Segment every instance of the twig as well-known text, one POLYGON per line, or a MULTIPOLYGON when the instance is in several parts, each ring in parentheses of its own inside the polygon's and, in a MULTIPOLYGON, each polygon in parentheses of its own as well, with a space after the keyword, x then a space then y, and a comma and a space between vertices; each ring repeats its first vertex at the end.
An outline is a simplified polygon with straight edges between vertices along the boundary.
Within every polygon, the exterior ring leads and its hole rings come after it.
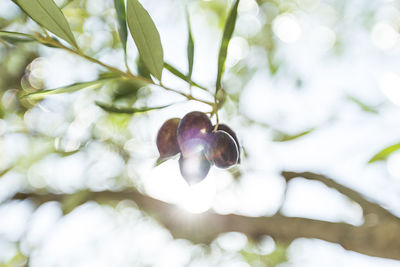
POLYGON ((129 69, 125 72, 117 68, 104 63, 94 58, 89 56, 78 50, 76 50, 62 44, 56 40, 50 37, 46 36, 45 37, 37 36, 36 40, 43 44, 47 44, 67 51, 74 54, 86 59, 87 60, 105 68, 124 77, 128 79, 139 81, 164 88, 166 90, 174 92, 181 95, 185 97, 189 100, 194 100, 211 106, 215 105, 213 103, 197 98, 190 94, 186 94, 180 91, 167 87, 160 83, 160 84, 155 83, 153 80, 132 74, 129 69))

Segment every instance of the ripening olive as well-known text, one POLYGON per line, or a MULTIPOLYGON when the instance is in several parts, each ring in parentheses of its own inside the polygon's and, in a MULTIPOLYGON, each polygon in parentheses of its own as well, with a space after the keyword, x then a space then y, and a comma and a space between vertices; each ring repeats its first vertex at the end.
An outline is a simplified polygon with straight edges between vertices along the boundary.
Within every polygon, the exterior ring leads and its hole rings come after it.
POLYGON ((173 156, 179 153, 180 151, 177 140, 177 130, 180 119, 178 118, 172 118, 164 122, 164 123, 158 131, 156 143, 160 154, 160 158, 165 158, 173 156))
POLYGON ((212 124, 210 120, 207 115, 201 112, 195 111, 187 114, 182 118, 178 126, 177 132, 177 136, 178 144, 182 153, 186 157, 190 156, 189 155, 198 153, 202 151, 206 148, 208 141, 208 137, 212 130, 212 124))
MULTIPOLYGON (((236 133, 228 126, 224 124, 218 124, 218 126, 217 130, 221 130, 224 131, 230 135, 234 140, 237 146, 238 152, 238 163, 240 163, 240 146, 236 133)), ((213 128, 215 127, 214 125, 213 128)))
POLYGON ((238 155, 239 155, 237 146, 234 139, 226 132, 221 130, 217 130, 216 132, 212 133, 211 142, 207 154, 208 159, 216 165, 217 167, 226 169, 235 165, 238 161, 238 155))
POLYGON ((192 154, 188 157, 186 157, 181 154, 179 161, 179 165, 181 174, 186 181, 190 185, 202 181, 207 175, 212 164, 208 161, 203 152, 192 154))

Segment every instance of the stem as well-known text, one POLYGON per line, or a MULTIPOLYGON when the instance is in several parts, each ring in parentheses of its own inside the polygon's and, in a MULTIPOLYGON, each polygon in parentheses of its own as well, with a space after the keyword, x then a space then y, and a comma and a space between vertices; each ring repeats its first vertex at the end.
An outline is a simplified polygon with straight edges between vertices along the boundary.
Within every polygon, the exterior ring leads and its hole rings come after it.
POLYGON ((212 111, 216 116, 216 122, 215 126, 213 130, 214 132, 217 131, 219 124, 218 106, 217 103, 217 94, 218 90, 216 89, 214 96, 213 111, 212 111))
POLYGON ((170 91, 181 95, 185 97, 189 100, 192 100, 206 104, 210 106, 214 107, 214 103, 194 97, 192 94, 187 94, 182 92, 175 89, 169 88, 161 84, 156 84, 153 80, 132 74, 129 69, 125 72, 117 68, 104 63, 94 58, 89 56, 78 50, 75 50, 62 44, 48 36, 44 37, 41 36, 36 38, 40 43, 47 44, 51 45, 55 47, 60 48, 86 59, 87 60, 103 67, 113 72, 117 73, 126 78, 147 83, 161 87, 168 91, 170 91))

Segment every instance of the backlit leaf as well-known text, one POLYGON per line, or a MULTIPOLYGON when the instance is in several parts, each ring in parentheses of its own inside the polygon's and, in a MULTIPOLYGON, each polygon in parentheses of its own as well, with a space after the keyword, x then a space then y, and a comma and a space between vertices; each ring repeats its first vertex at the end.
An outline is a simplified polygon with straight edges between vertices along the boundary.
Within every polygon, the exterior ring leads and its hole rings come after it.
POLYGON ((216 83, 216 93, 221 87, 221 82, 225 67, 225 63, 227 55, 227 51, 229 43, 233 34, 233 33, 235 26, 237 15, 237 11, 238 5, 240 0, 236 0, 232 8, 229 13, 224 29, 221 44, 219 51, 218 60, 218 67, 216 83))
POLYGON ((26 42, 36 41, 35 37, 27 34, 15 32, 1 31, 0 32, 0 39, 4 39, 3 40, 11 43, 26 42))
POLYGON ((117 16, 118 23, 119 27, 119 34, 122 45, 125 52, 126 53, 127 33, 126 16, 125 5, 125 1, 123 0, 114 0, 114 4, 117 16))
POLYGON ((73 46, 77 48, 77 44, 66 19, 62 12, 54 2, 53 0, 13 0, 24 12, 36 22, 45 28, 59 37, 63 39, 73 46))
POLYGON ((120 107, 115 106, 97 101, 96 100, 96 105, 103 109, 104 110, 111 113, 130 114, 140 113, 147 112, 153 110, 162 109, 167 107, 171 105, 160 106, 158 107, 134 108, 120 107))
POLYGON ((160 80, 161 80, 163 65, 163 52, 161 43, 160 36, 152 19, 149 14, 137 0, 127 0, 127 20, 129 29, 134 40, 140 55, 144 63, 153 76, 160 80))
POLYGON ((94 81, 76 83, 65 87, 61 87, 54 89, 49 89, 29 94, 25 95, 24 98, 28 98, 34 100, 39 100, 45 97, 45 96, 57 94, 67 93, 71 93, 82 89, 96 89, 100 87, 107 81, 108 81, 115 78, 111 78, 107 79, 103 79, 94 81))
POLYGON ((194 42, 192 34, 190 20, 188 11, 186 9, 186 13, 188 32, 188 36, 187 51, 188 69, 188 73, 187 78, 188 76, 188 80, 190 80, 192 75, 193 70, 194 54, 194 42))

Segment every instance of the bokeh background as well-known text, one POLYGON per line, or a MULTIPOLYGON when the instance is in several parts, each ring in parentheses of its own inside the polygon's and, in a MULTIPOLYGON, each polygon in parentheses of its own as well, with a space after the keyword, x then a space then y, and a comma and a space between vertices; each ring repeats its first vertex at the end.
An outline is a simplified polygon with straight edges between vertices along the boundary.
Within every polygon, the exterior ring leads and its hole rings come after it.
MULTIPOLYGON (((180 117, 192 110, 210 112, 209 107, 154 86, 138 87, 116 96, 119 84, 111 82, 98 89, 84 89, 74 93, 50 96, 35 102, 19 98, 25 94, 97 79, 104 69, 66 51, 33 43, 11 44, 0 40, 0 266, 277 266, 400 266, 399 261, 371 257, 343 249, 340 245, 314 239, 297 239, 290 244, 281 244, 266 236, 257 243, 240 233, 225 233, 208 245, 173 238, 167 230, 130 200, 80 203, 79 192, 83 190, 95 191, 137 189, 144 194, 180 206, 184 216, 210 211, 222 214, 234 213, 249 216, 270 216, 279 211, 284 215, 361 225, 363 220, 360 206, 322 183, 298 178, 286 185, 280 171, 312 171, 333 177, 336 181, 361 193, 400 217, 400 152, 394 153, 385 161, 368 164, 369 159, 380 150, 400 141, 400 40, 400 2, 393 0, 370 1, 354 0, 241 0, 235 32, 228 49, 226 72, 223 82, 227 100, 220 111, 220 119, 236 131, 243 147, 241 165, 227 171, 212 168, 206 180, 189 188, 180 175, 176 158, 154 167, 158 155, 155 140, 158 129, 167 118, 180 117), (11 200, 17 192, 72 194, 68 202, 48 202, 39 206, 32 200, 11 200), (139 114, 118 114, 105 111, 96 105, 96 101, 127 107, 142 107, 174 104, 166 108, 139 114)), ((195 43, 194 80, 212 90, 215 83, 218 51, 226 15, 233 1, 142 0, 142 4, 150 13, 161 35, 165 60, 184 72, 187 68, 186 50, 187 30, 185 6, 189 11, 195 43)), ((106 63, 125 70, 124 55, 119 39, 113 0, 56 1, 66 16, 82 51, 106 63)), ((41 32, 41 28, 24 14, 11 0, 0 0, 0 29, 28 33, 41 32)), ((178 90, 189 91, 188 85, 164 70, 163 83, 178 90)), ((128 42, 128 65, 137 73, 137 50, 130 36, 128 42)), ((211 101, 213 96, 193 88, 195 96, 211 101)))

